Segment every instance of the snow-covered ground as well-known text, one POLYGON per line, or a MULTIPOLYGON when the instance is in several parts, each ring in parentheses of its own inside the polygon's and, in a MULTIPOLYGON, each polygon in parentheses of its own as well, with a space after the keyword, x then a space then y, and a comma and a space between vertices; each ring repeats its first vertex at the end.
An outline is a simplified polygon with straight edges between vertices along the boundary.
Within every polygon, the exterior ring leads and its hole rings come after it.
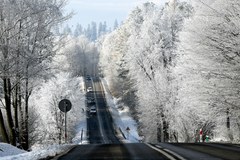
MULTIPOLYGON (((76 130, 75 134, 76 133, 75 137, 72 140, 73 143, 76 144, 88 144, 89 142, 88 143, 87 131, 87 127, 86 114, 84 114, 84 118, 82 119, 81 120, 78 125, 77 125, 75 129, 76 130)), ((84 81, 82 81, 81 86, 81 91, 84 92, 86 91, 85 85, 84 81)), ((86 109, 85 110, 86 112, 86 109)))
POLYGON ((108 87, 107 81, 105 79, 101 79, 105 92, 105 94, 107 102, 109 109, 110 112, 114 121, 116 129, 118 132, 118 136, 122 142, 126 143, 130 143, 139 142, 143 139, 138 135, 137 125, 136 121, 132 118, 129 111, 129 107, 125 106, 123 106, 120 108, 118 107, 117 102, 118 100, 112 96, 108 87), (128 127, 131 130, 127 130, 128 127))
POLYGON ((60 153, 64 152, 72 148, 75 145, 69 145, 71 144, 65 145, 58 145, 44 146, 44 147, 42 146, 38 148, 36 148, 32 151, 31 152, 27 152, 23 150, 17 148, 9 144, 4 143, 0 143, 0 159, 3 160, 36 160, 53 156, 55 156, 60 153))
POLYGON ((82 121, 79 123, 80 124, 76 126, 76 134, 74 138, 72 140, 73 143, 76 144, 88 144, 89 142, 88 143, 87 132, 87 126, 86 121, 82 121))

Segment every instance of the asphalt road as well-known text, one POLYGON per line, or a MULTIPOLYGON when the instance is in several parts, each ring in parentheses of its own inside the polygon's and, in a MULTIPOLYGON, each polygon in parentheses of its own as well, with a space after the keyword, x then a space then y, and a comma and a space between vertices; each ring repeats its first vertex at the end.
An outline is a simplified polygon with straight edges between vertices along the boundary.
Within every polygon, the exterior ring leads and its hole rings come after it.
POLYGON ((94 97, 96 102, 97 114, 95 115, 91 115, 87 111, 87 121, 89 141, 91 143, 87 145, 77 145, 67 152, 52 159, 65 160, 100 159, 98 160, 106 159, 126 159, 149 160, 167 159, 174 160, 240 160, 240 145, 234 144, 206 143, 162 143, 156 144, 138 143, 134 143, 122 144, 117 138, 114 133, 114 128, 112 123, 112 119, 108 111, 104 93, 101 84, 100 80, 97 78, 95 78, 90 81, 87 81, 86 86, 89 87, 89 86, 93 88, 93 92, 87 93, 86 97, 94 97))
MULTIPOLYGON (((113 143, 115 144, 120 143, 117 137, 115 136, 112 118, 108 110, 104 92, 102 86, 101 82, 99 78, 92 78, 92 80, 86 83, 87 87, 92 87, 93 91, 92 92, 88 92, 86 96, 88 97, 92 97, 94 98, 96 103, 95 105, 97 110, 97 114, 96 115, 92 115, 87 112, 87 120, 88 132, 89 140, 90 144, 109 144, 113 143)), ((91 105, 90 105, 86 107, 91 107, 91 105)))
POLYGON ((107 159, 111 160, 118 159, 140 159, 145 160, 149 159, 156 160, 161 160, 168 159, 165 155, 153 149, 146 144, 142 143, 136 144, 132 143, 134 144, 99 144, 85 145, 81 145, 77 146, 68 152, 69 153, 58 158, 58 160, 74 160, 95 159, 107 159))
POLYGON ((192 160, 190 159, 199 160, 240 160, 240 146, 239 144, 235 144, 207 143, 171 143, 173 144, 167 143, 161 143, 155 146, 161 148, 165 151, 167 151, 169 150, 176 153, 186 159, 192 160))
POLYGON ((63 160, 71 160, 94 159, 110 159, 108 160, 117 159, 121 159, 125 160, 129 159, 140 160, 184 160, 240 160, 240 145, 227 144, 205 143, 162 143, 151 145, 153 144, 137 143, 130 143, 126 144, 99 144, 79 145, 70 150, 67 154, 61 155, 54 159, 63 160))

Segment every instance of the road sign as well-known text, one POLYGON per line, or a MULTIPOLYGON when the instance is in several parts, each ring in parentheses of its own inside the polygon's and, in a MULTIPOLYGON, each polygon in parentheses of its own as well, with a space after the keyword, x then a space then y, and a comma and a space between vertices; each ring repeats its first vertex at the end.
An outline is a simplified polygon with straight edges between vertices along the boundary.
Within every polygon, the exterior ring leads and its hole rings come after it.
POLYGON ((62 112, 66 112, 70 111, 72 106, 71 102, 67 99, 64 99, 60 101, 59 104, 59 108, 62 112))
POLYGON ((64 99, 60 101, 59 104, 59 109, 63 112, 65 112, 65 143, 67 143, 67 112, 71 110, 72 105, 70 101, 68 99, 64 99))

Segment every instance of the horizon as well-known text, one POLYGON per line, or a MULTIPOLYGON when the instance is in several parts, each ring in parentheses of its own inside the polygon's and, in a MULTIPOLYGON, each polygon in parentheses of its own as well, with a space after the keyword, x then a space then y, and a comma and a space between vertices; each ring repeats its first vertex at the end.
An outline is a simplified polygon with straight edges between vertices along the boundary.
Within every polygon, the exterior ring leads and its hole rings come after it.
POLYGON ((101 22, 107 21, 106 22, 108 28, 113 28, 115 20, 117 20, 119 25, 120 24, 125 21, 127 17, 132 10, 136 7, 146 2, 152 2, 158 5, 162 5, 168 1, 169 0, 149 0, 151 1, 143 0, 134 0, 130 2, 126 0, 120 0, 122 1, 116 0, 104 0, 98 1, 100 0, 94 0, 90 2, 85 0, 69 0, 65 8, 65 12, 69 13, 72 12, 74 13, 73 17, 65 22, 63 25, 64 28, 67 25, 72 29, 76 27, 77 23, 78 24, 82 25, 83 28, 87 28, 88 24, 91 24, 91 22, 96 22, 97 25, 101 22))

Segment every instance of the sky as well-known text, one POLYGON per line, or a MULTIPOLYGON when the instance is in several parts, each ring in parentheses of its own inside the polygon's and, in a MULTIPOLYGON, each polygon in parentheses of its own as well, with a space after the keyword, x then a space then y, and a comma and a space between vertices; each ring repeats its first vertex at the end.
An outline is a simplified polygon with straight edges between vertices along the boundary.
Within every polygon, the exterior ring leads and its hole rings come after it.
MULTIPOLYGON (((133 9, 138 5, 142 4, 143 3, 148 1, 146 0, 90 0, 68 0, 67 5, 65 11, 66 13, 73 11, 75 14, 71 19, 67 21, 70 27, 75 27, 77 23, 78 23, 85 27, 93 21, 98 23, 106 21, 108 26, 109 27, 113 26, 115 19, 119 23, 127 18, 127 16, 131 11, 133 9)), ((169 0, 149 0, 149 2, 153 2, 156 4, 163 4, 169 0)))

